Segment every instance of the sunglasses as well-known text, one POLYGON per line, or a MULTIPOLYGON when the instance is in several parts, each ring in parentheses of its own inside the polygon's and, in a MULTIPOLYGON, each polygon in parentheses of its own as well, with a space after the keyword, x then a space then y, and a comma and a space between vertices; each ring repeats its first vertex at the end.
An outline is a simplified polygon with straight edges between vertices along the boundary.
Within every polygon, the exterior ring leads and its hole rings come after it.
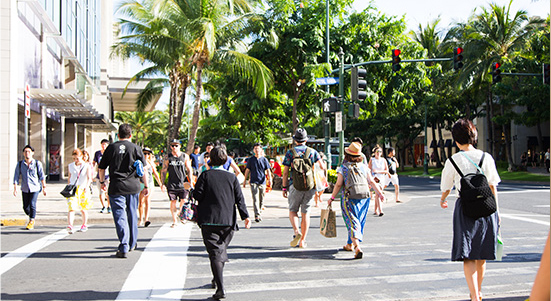
POLYGON ((180 145, 171 145, 171 147, 174 147, 172 148, 176 147, 180 147, 180 145))

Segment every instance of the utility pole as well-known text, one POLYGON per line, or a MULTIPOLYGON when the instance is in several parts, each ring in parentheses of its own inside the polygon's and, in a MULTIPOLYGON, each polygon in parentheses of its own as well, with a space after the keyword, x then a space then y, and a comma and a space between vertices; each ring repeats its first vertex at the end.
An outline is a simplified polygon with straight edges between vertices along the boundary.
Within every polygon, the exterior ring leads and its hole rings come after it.
MULTIPOLYGON (((328 113, 323 113, 325 114, 324 119, 324 125, 325 147, 325 152, 327 159, 327 169, 331 168, 332 164, 332 160, 330 142, 331 125, 330 118, 328 113)), ((329 14, 329 0, 326 0, 326 61, 329 66, 330 64, 330 28, 329 19, 330 15, 329 14)), ((326 85, 326 91, 329 95, 330 88, 329 85, 326 85)))
POLYGON ((339 136, 339 156, 337 162, 339 166, 342 162, 344 151, 344 125, 346 124, 345 119, 346 121, 346 116, 344 112, 344 86, 343 82, 344 82, 343 78, 344 72, 344 53, 342 48, 340 48, 339 51, 339 98, 341 99, 340 106, 342 117, 342 129, 339 133, 338 138, 339 136))

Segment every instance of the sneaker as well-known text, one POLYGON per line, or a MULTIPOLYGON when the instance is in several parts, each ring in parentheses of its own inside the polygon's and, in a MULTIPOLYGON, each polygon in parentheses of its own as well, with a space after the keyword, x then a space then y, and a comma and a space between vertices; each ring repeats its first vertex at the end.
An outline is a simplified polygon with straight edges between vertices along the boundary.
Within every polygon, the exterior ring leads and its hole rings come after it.
POLYGON ((108 207, 107 209, 107 213, 111 213, 112 211, 111 212, 111 207, 108 207))
POLYGON ((26 228, 27 230, 31 230, 35 228, 34 227, 35 221, 34 220, 30 220, 27 225, 26 228))
POLYGON ((293 240, 290 242, 290 246, 292 247, 296 247, 298 244, 302 236, 301 233, 299 233, 293 236, 293 240))
POLYGON ((87 225, 82 225, 79 231, 82 232, 86 232, 88 229, 87 225))
POLYGON ((106 211, 106 207, 103 207, 100 211, 100 213, 105 213, 106 211))
POLYGON ((262 221, 261 217, 260 216, 256 216, 255 221, 255 222, 259 223, 258 222, 262 221))
POLYGON ((118 258, 127 258, 127 252, 125 252, 117 251, 115 256, 118 258))
POLYGON ((74 230, 73 232, 73 227, 72 226, 68 226, 67 229, 68 234, 73 234, 74 230))

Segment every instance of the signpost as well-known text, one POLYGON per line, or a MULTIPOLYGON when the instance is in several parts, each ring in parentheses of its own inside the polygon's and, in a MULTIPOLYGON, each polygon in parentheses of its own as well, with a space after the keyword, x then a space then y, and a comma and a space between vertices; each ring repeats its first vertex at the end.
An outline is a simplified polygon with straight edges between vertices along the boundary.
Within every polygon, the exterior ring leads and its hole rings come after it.
POLYGON ((337 111, 336 113, 335 111, 335 132, 339 133, 342 132, 342 113, 341 111, 337 111))
POLYGON ((25 86, 24 97, 24 108, 25 120, 24 124, 25 136, 25 145, 29 145, 28 129, 28 125, 30 117, 30 110, 31 112, 30 105, 30 87, 27 83, 25 86))

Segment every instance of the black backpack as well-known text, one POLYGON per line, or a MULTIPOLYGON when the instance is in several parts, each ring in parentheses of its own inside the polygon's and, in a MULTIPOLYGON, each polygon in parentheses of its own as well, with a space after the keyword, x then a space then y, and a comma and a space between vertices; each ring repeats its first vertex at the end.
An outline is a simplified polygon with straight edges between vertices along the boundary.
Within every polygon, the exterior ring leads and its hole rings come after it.
POLYGON ((462 154, 477 167, 476 173, 463 174, 454 161, 452 157, 449 157, 450 161, 461 177, 460 184, 461 182, 461 188, 459 192, 463 213, 467 216, 476 219, 489 216, 498 210, 494 195, 489 185, 486 177, 482 171, 481 167, 485 156, 484 152, 478 165, 471 160, 467 155, 462 154))
POLYGON ((392 164, 393 162, 391 158, 387 158, 386 161, 387 159, 389 174, 392 175, 396 174, 396 170, 395 165, 392 164))

